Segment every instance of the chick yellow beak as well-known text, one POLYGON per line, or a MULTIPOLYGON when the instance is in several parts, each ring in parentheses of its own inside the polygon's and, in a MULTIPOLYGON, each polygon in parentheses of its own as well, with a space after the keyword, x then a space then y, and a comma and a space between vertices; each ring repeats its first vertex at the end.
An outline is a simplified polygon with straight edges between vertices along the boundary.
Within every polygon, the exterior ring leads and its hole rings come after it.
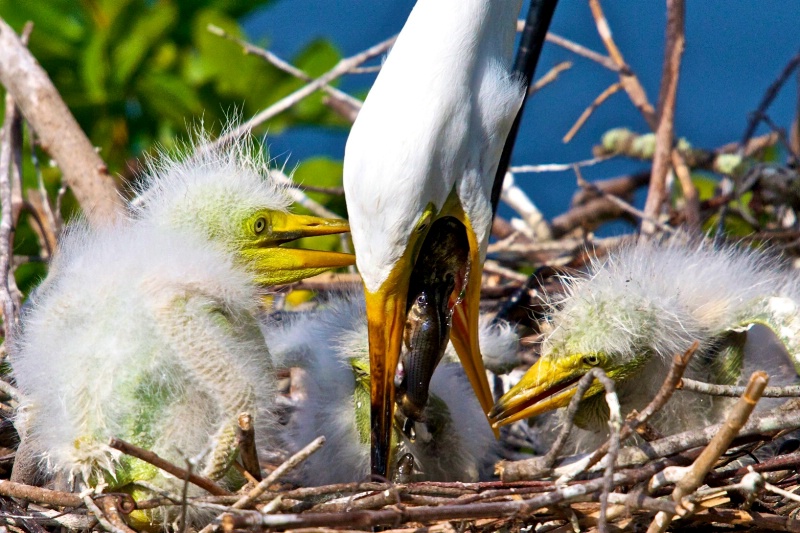
POLYGON ((257 246, 243 250, 243 254, 256 274, 256 282, 266 286, 295 282, 315 275, 330 269, 349 266, 355 264, 355 257, 351 254, 294 248, 285 248, 279 246, 300 238, 336 234, 349 231, 349 224, 343 220, 285 213, 274 213, 270 220, 271 227, 265 238, 259 241, 257 246))
MULTIPOLYGON (((578 354, 556 358, 543 357, 534 364, 517 384, 504 395, 490 411, 489 416, 493 428, 495 428, 566 406, 575 394, 577 382, 589 371, 583 362, 583 356, 578 354)), ((587 392, 586 396, 592 395, 598 387, 596 382, 587 392)))

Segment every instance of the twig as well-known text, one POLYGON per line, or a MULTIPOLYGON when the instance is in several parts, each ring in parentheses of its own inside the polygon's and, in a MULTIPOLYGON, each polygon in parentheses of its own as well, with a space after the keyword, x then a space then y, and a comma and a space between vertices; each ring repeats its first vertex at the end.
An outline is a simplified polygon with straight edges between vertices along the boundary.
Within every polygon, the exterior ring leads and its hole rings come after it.
POLYGON ((237 420, 237 440, 240 458, 246 471, 258 481, 262 479, 260 466, 257 453, 255 438, 255 433, 252 421, 252 416, 248 413, 241 413, 237 420))
MULTIPOLYGON (((620 440, 623 441, 632 435, 637 428, 645 423, 668 402, 676 388, 691 358, 699 347, 699 342, 695 341, 684 354, 674 354, 673 362, 663 383, 654 397, 643 410, 627 421, 620 432, 620 440)), ((602 445, 585 460, 580 461, 571 469, 571 477, 563 474, 562 479, 570 479, 579 473, 588 469, 601 460, 608 451, 612 443, 608 441, 602 445)))
POLYGON ((111 533, 129 533, 133 532, 129 528, 121 529, 111 522, 106 516, 100 508, 96 505, 92 499, 91 494, 82 495, 83 502, 90 513, 95 516, 101 526, 107 531, 111 533))
POLYGON ((747 127, 740 142, 740 146, 744 147, 753 135, 759 123, 781 88, 794 70, 800 63, 800 52, 790 59, 779 75, 777 79, 770 84, 756 109, 750 116, 747 127))
MULTIPOLYGON (((270 51, 253 45, 246 41, 231 35, 223 29, 213 24, 208 24, 207 29, 210 33, 224 38, 241 46, 243 50, 246 54, 254 55, 265 60, 277 68, 295 77, 310 82, 314 79, 304 71, 289 63, 270 51)), ((359 111, 363 104, 360 100, 326 83, 319 88, 340 104, 346 106, 356 113, 359 111)))
MULTIPOLYGON (((685 43, 684 29, 685 7, 684 0, 667 0, 667 20, 665 53, 659 94, 658 117, 656 132, 656 143, 649 189, 643 212, 651 219, 658 219, 660 213, 667 196, 666 187, 666 178, 671 166, 671 157, 674 134, 674 119, 677 89, 682 55, 685 43)), ((642 224, 642 234, 649 235, 655 232, 655 225, 645 219, 642 224)), ((686 187, 693 188, 690 182, 686 187)))
POLYGON ((601 196, 608 199, 625 211, 644 221, 646 220, 657 228, 668 233, 674 233, 675 230, 667 225, 649 216, 642 211, 636 208, 619 198, 609 194, 596 187, 591 183, 584 180, 578 167, 574 167, 578 183, 580 187, 589 189, 601 196))
POLYGON ((0 495, 13 498, 17 498, 37 503, 55 506, 68 507, 78 507, 82 505, 83 501, 79 494, 51 490, 6 480, 0 480, 0 495))
POLYGON ((575 135, 595 110, 611 96, 617 92, 622 88, 622 82, 617 82, 612 84, 597 96, 594 100, 582 113, 570 129, 562 139, 562 143, 569 143, 575 135))
POLYGON ((685 160, 679 150, 673 149, 670 154, 673 169, 680 182, 684 200, 684 213, 686 221, 686 225, 690 231, 696 231, 700 229, 700 204, 697 190, 692 179, 691 173, 685 160))
POLYGON ((570 69, 573 65, 571 61, 564 61, 554 66, 532 84, 528 90, 528 96, 531 96, 551 83, 555 82, 560 74, 565 71, 570 69))
POLYGON ((514 176, 511 172, 507 172, 504 177, 501 192, 501 199, 510 207, 520 215, 531 232, 531 236, 543 241, 550 240, 551 236, 550 228, 543 214, 524 191, 516 185, 514 176))
POLYGON ((614 42, 610 28, 598 0, 588 0, 594 18, 598 33, 606 48, 612 61, 617 65, 620 79, 626 92, 634 105, 641 112, 651 129, 655 131, 657 127, 657 120, 655 110, 648 100, 645 92, 637 77, 626 63, 621 53, 614 42))
MULTIPOLYGON (((730 444, 747 421, 768 382, 768 375, 763 372, 754 372, 750 379, 745 393, 733 407, 719 431, 701 453, 691 466, 687 468, 682 478, 678 481, 672 494, 673 501, 680 503, 683 498, 697 489, 720 456, 727 450, 730 444)), ((670 524, 672 517, 671 513, 659 512, 654 518, 648 529, 648 533, 663 533, 670 524)))
MULTIPOLYGON (((677 385, 675 389, 691 392, 716 396, 733 397, 740 397, 745 393, 746 387, 729 385, 713 384, 703 382, 683 377, 677 385)), ((777 398, 800 397, 800 385, 792 385, 781 387, 766 387, 761 394, 762 397, 777 398)))
POLYGON ((105 165, 63 101, 45 72, 5 21, 0 20, 0 81, 13 97, 25 117, 40 139, 42 146, 58 164, 62 171, 64 180, 70 187, 92 223, 101 224, 116 217, 122 210, 122 201, 105 165))
POLYGON ((535 165, 527 165, 513 166, 508 169, 512 174, 526 173, 560 172, 570 170, 577 166, 581 168, 595 165, 609 160, 612 156, 599 156, 591 159, 569 163, 560 164, 556 163, 535 165))
MULTIPOLYGON (((598 53, 579 44, 551 32, 549 32, 546 37, 547 41, 570 51, 580 56, 591 60, 614 72, 619 72, 623 69, 609 57, 598 53)), ((524 21, 518 21, 518 29, 521 22, 524 25, 524 21)))
POLYGON ((195 474, 192 474, 162 458, 153 452, 139 447, 116 438, 110 438, 108 445, 111 447, 131 456, 146 462, 174 476, 179 479, 188 479, 190 482, 212 494, 217 495, 226 495, 230 493, 209 479, 195 474))
POLYGON ((393 44, 397 37, 391 37, 355 55, 341 60, 330 70, 317 79, 283 98, 257 114, 250 119, 208 145, 198 148, 202 150, 212 150, 216 147, 238 137, 286 110, 360 64, 387 51, 393 44))
MULTIPOLYGON (((289 471, 293 469, 322 447, 325 441, 325 437, 318 437, 274 470, 247 494, 235 502, 230 509, 243 509, 255 502, 268 488, 272 484, 289 471)), ((212 523, 203 528, 199 533, 210 533, 216 530, 217 526, 212 523)), ((223 520, 222 515, 217 519, 223 520)))
POLYGON ((128 527, 120 515, 120 512, 124 512, 127 514, 133 511, 135 507, 134 505, 120 508, 120 504, 125 505, 126 501, 118 495, 113 494, 109 494, 98 497, 96 501, 100 502, 103 514, 114 527, 116 531, 123 533, 137 533, 129 527, 128 527))
POLYGON ((270 169, 269 176, 277 182, 288 186, 288 193, 296 203, 307 209, 317 216, 329 218, 343 218, 329 210, 324 206, 307 196, 300 186, 282 171, 278 169, 270 169))

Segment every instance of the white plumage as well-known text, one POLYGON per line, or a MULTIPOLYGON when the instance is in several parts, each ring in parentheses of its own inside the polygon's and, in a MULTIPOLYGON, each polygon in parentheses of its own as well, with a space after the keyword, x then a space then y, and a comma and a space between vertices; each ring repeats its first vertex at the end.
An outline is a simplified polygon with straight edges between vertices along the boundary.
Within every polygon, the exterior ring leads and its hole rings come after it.
MULTIPOLYGON (((293 407, 285 435, 289 450, 298 450, 321 434, 326 437, 326 445, 304 463, 301 476, 303 484, 316 485, 368 479, 370 470, 368 355, 366 314, 361 293, 356 293, 327 302, 323 309, 270 325, 267 331, 268 344, 278 366, 299 367, 301 372, 293 374, 293 407)), ((425 434, 426 423, 417 423, 417 439, 412 443, 398 431, 394 430, 394 442, 398 445, 397 458, 407 452, 414 456, 416 468, 413 480, 476 481, 489 475, 497 454, 497 444, 451 347, 431 380, 431 399, 426 413, 433 418, 428 424, 435 428, 432 434, 425 434)), ((516 357, 519 338, 508 324, 492 325, 485 319, 481 327, 481 340, 486 341, 485 356, 505 364, 516 357)))
POLYGON ((463 225, 469 244, 465 297, 456 307, 451 338, 484 411, 489 411, 492 401, 478 346, 478 310, 481 274, 492 222, 491 189, 505 139, 522 102, 525 87, 512 73, 511 62, 516 24, 522 0, 418 0, 367 97, 348 138, 344 162, 344 184, 357 263, 365 284, 373 387, 372 396, 373 467, 376 473, 387 475, 389 430, 394 393, 392 381, 399 356, 409 280, 421 244, 435 220, 451 216, 463 225))

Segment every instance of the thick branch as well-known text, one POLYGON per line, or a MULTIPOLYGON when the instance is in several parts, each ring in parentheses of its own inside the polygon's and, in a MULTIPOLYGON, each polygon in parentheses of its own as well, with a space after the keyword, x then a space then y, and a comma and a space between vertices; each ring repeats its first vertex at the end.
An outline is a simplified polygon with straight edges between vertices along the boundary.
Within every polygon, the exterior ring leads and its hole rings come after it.
POLYGON ((116 217, 122 210, 122 201, 104 163, 72 115, 44 70, 39 65, 8 24, 0 18, 0 81, 13 97, 28 122, 38 135, 42 146, 59 165, 66 183, 70 186, 90 221, 96 224, 104 223, 116 217))

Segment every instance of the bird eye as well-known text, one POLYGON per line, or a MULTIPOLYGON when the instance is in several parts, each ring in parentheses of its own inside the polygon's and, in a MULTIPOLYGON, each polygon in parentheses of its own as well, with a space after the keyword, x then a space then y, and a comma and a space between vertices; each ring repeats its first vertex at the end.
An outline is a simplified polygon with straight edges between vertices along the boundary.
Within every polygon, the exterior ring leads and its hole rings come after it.
POLYGON ((584 356, 583 360, 584 364, 588 365, 589 366, 596 366, 599 364, 599 360, 598 356, 593 354, 594 355, 590 355, 584 356))
POLYGON ((254 230, 256 234, 260 234, 261 233, 265 230, 266 226, 266 219, 262 217, 260 217, 255 221, 254 226, 254 230))

